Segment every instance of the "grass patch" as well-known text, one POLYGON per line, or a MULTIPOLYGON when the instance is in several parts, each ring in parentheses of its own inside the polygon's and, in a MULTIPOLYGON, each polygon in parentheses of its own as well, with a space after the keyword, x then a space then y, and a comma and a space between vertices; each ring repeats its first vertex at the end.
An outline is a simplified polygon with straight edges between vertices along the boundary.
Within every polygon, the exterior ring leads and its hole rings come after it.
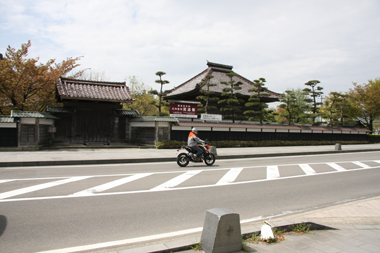
POLYGON ((191 248, 192 250, 197 251, 201 251, 202 249, 202 243, 198 243, 191 246, 191 248))
POLYGON ((287 233, 297 234, 301 234, 310 233, 310 230, 311 224, 307 224, 303 222, 302 223, 293 225, 292 227, 292 231, 287 233))

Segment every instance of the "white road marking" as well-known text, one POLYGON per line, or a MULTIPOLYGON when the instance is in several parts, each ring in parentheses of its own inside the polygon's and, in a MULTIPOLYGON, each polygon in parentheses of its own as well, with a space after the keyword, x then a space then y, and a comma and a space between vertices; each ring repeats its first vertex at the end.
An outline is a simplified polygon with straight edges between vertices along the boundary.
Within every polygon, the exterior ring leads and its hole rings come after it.
MULTIPOLYGON (((73 252, 71 253, 86 251, 98 250, 103 248, 107 248, 119 246, 126 246, 130 244, 148 242, 168 238, 170 237, 187 235, 195 233, 199 233, 203 230, 203 226, 195 228, 166 233, 141 237, 115 241, 106 242, 100 243, 81 246, 60 249, 38 252, 36 253, 60 253, 73 252)), ((321 207, 317 206, 311 208, 299 210, 287 211, 282 212, 282 213, 264 217, 260 216, 252 218, 244 219, 240 221, 240 224, 245 224, 255 222, 262 220, 270 220, 274 218, 281 217, 286 215, 304 212, 321 208, 321 207)), ((199 239, 197 239, 192 243, 199 243, 199 239)), ((353 199, 352 201, 357 199, 353 199)))
POLYGON ((19 189, 3 193, 0 194, 0 200, 27 193, 33 192, 39 190, 48 188, 64 184, 81 180, 86 179, 92 177, 90 176, 80 176, 76 177, 72 177, 67 179, 51 182, 37 185, 19 189))
POLYGON ((304 171, 306 175, 312 175, 316 174, 316 171, 311 167, 309 166, 311 165, 305 164, 299 164, 299 165, 303 171, 304 171))
POLYGON ((201 170, 192 170, 194 171, 189 171, 170 180, 158 186, 151 189, 151 191, 157 191, 166 190, 170 188, 174 187, 178 185, 192 177, 201 172, 203 171, 201 170))
POLYGON ((14 179, 9 179, 11 180, 0 180, 0 183, 4 183, 14 181, 14 179))
MULTIPOLYGON (((335 171, 324 172, 313 175, 305 175, 305 174, 293 176, 276 178, 266 179, 253 180, 247 181, 233 182, 227 185, 215 185, 217 184, 185 187, 168 188, 165 190, 169 191, 186 190, 207 188, 214 187, 222 187, 224 186, 245 184, 265 182, 276 180, 283 180, 290 179, 307 177, 312 176, 318 176, 331 174, 342 173, 341 171, 337 171, 333 170, 335 171)), ((0 203, 5 202, 33 201, 34 200, 47 200, 66 199, 70 198, 93 197, 97 197, 110 196, 131 194, 148 193, 154 193, 158 191, 146 190, 138 190, 136 191, 119 192, 115 192, 101 193, 92 195, 84 196, 77 196, 69 195, 59 196, 37 197, 27 198, 11 199, 7 199, 1 200, 0 198, 0 203)), ((349 172, 365 170, 372 169, 379 169, 380 166, 376 166, 376 167, 352 169, 344 171, 349 172)))
POLYGON ((57 253, 76 252, 87 251, 104 248, 117 246, 130 244, 134 243, 138 243, 156 240, 171 237, 189 234, 194 233, 201 232, 203 228, 201 227, 197 227, 199 228, 195 228, 179 231, 166 233, 135 238, 128 239, 108 242, 101 243, 89 245, 67 248, 54 250, 39 252, 37 253, 57 253))
POLYGON ((110 182, 91 188, 73 194, 71 195, 80 196, 84 196, 91 195, 96 193, 105 191, 124 184, 143 178, 153 174, 154 173, 140 173, 142 174, 137 174, 124 178, 123 178, 110 182))
POLYGON ((215 184, 218 185, 223 185, 228 184, 232 182, 236 179, 243 169, 244 168, 232 168, 215 184))
MULTIPOLYGON (((267 178, 263 179, 239 182, 230 182, 229 184, 199 185, 201 186, 182 187, 170 188, 156 189, 155 191, 149 190, 144 190, 121 192, 114 192, 83 195, 74 195, 74 194, 62 196, 52 196, 40 197, 4 199, 6 194, 13 193, 13 197, 22 193, 18 192, 23 189, 17 190, 0 194, 0 202, 14 202, 19 201, 42 200, 60 199, 91 196, 107 196, 127 194, 133 194, 153 192, 165 190, 183 190, 212 187, 217 186, 242 184, 263 182, 272 180, 294 178, 302 177, 311 175, 301 175, 289 177, 279 177, 278 166, 268 166, 269 170, 267 168, 267 178)), ((358 171, 368 169, 375 169, 380 168, 380 166, 376 166, 370 167, 364 164, 360 168, 347 170, 335 163, 352 162, 354 161, 342 161, 334 163, 310 163, 313 164, 326 164, 335 169, 334 171, 312 174, 317 175, 331 174, 339 172, 352 171, 358 171)), ((194 171, 176 171, 154 172, 147 174, 160 174, 181 173, 185 173, 177 178, 186 175, 190 176, 186 180, 191 177, 190 175, 194 173, 196 174, 206 170, 194 171)), ((67 176, 65 177, 37 178, 10 179, 2 180, 0 181, 15 181, 22 180, 24 181, 29 180, 52 179, 66 179, 58 182, 69 180, 67 176)), ((81 177, 73 177, 76 178, 84 179, 87 178, 117 176, 132 176, 138 174, 114 174, 110 175, 97 175, 81 177)), ((216 169, 207 169, 207 171, 211 171, 232 170, 227 168, 220 168, 216 169)), ((261 165, 262 166, 243 167, 246 169, 261 168, 266 167, 261 165)), ((365 162, 375 162, 380 163, 380 159, 376 161, 372 160, 366 160, 365 162)), ((293 165, 301 165, 299 164, 281 164, 286 166, 293 165)), ((34 186, 25 188, 34 191, 34 186)), ((52 186, 47 186, 40 189, 44 189, 52 186)), ((56 184, 60 185, 61 183, 56 184)))
POLYGON ((338 171, 346 171, 346 169, 335 163, 328 163, 326 164, 338 171))
POLYGON ((279 171, 278 166, 267 166, 267 179, 275 179, 280 177, 280 175, 279 171))
POLYGON ((357 161, 353 162, 351 162, 363 168, 369 168, 371 167, 361 162, 357 161))

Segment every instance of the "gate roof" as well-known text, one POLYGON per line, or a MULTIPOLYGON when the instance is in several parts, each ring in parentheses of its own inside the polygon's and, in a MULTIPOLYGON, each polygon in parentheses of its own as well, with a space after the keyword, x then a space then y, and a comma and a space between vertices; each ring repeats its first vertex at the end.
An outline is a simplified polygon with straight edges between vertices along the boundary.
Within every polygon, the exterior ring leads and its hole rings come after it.
POLYGON ((116 102, 122 102, 124 103, 133 102, 134 100, 131 95, 128 87, 125 82, 111 82, 89 81, 66 78, 61 77, 60 79, 56 81, 57 92, 60 99, 89 100, 97 101, 116 102))

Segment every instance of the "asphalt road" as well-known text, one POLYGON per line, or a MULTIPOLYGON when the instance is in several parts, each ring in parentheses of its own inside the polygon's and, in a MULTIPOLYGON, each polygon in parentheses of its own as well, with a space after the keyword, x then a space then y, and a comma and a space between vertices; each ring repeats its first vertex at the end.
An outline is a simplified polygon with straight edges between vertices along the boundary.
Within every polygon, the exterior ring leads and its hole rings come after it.
POLYGON ((191 164, 185 168, 178 167, 176 163, 161 163, 95 166, 72 166, 13 168, 0 168, 0 252, 36 252, 133 238, 201 227, 207 210, 212 208, 221 207, 239 213, 242 220, 258 217, 266 217, 330 206, 339 202, 380 195, 380 151, 362 153, 263 158, 217 161, 214 166, 209 167, 202 164, 191 164))

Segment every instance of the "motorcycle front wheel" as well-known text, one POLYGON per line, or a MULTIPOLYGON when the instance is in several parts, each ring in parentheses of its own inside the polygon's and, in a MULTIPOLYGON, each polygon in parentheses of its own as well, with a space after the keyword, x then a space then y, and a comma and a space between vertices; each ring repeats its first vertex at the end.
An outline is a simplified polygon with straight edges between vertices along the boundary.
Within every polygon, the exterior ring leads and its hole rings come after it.
POLYGON ((177 164, 182 167, 186 167, 189 163, 189 161, 186 153, 182 153, 178 155, 177 158, 177 164))
POLYGON ((206 164, 206 165, 210 166, 214 164, 215 162, 215 158, 214 154, 210 153, 207 153, 205 156, 205 160, 204 160, 206 164))

